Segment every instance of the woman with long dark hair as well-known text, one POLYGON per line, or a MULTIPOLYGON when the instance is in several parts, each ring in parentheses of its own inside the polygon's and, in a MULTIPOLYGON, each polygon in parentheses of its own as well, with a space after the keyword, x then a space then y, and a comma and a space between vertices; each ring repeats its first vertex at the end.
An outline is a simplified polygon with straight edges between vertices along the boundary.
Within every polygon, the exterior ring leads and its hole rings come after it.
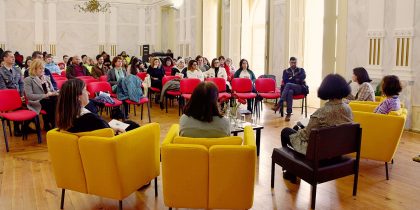
POLYGON ((184 110, 184 114, 180 117, 180 135, 189 137, 214 138, 221 137, 230 136, 230 124, 228 119, 223 117, 223 116, 220 112, 218 101, 218 90, 214 83, 210 82, 201 82, 194 90, 192 94, 191 98, 188 102, 184 110))

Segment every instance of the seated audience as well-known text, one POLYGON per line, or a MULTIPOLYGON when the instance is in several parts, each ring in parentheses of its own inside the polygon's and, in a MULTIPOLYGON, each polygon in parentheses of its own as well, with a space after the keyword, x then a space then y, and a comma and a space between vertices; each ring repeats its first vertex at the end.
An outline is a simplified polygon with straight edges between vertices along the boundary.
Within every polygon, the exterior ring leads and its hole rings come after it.
MULTIPOLYGON (((247 78, 252 80, 253 83, 256 79, 255 75, 252 70, 249 69, 249 65, 247 60, 245 59, 241 59, 240 64, 240 68, 235 72, 234 77, 235 78, 247 78)), ((253 99, 247 99, 247 111, 248 109, 251 113, 252 111, 252 105, 253 99)), ((252 91, 252 92, 256 92, 254 85, 252 91)))
POLYGON ((381 102, 379 106, 375 108, 374 112, 377 113, 383 114, 387 114, 392 111, 396 111, 400 109, 401 107, 400 99, 399 98, 399 94, 402 90, 402 88, 398 77, 394 75, 388 75, 383 78, 382 83, 382 93, 386 95, 387 98, 383 101, 381 102))
POLYGON ((166 57, 163 62, 163 69, 165 73, 165 75, 170 75, 173 67, 174 67, 174 65, 173 61, 171 57, 166 57))
POLYGON ((188 65, 186 75, 187 78, 197 78, 201 80, 202 81, 204 81, 204 76, 201 70, 198 69, 198 62, 194 60, 190 60, 188 63, 188 65))
MULTIPOLYGON (((122 81, 117 84, 117 98, 122 101, 123 101, 124 105, 125 115, 127 118, 128 114, 128 105, 124 100, 128 99, 135 102, 139 102, 143 95, 142 88, 141 90, 142 83, 141 78, 137 77, 138 69, 133 66, 132 65, 128 75, 119 81, 122 81)), ((136 59, 138 58, 133 58, 136 59)))
POLYGON ((21 74, 24 75, 24 74, 29 68, 32 61, 32 57, 28 56, 25 61, 24 66, 21 71, 21 74))
POLYGON ((308 88, 305 81, 306 76, 305 69, 297 67, 297 60, 294 56, 289 59, 290 68, 283 70, 281 90, 281 97, 279 102, 271 109, 275 111, 279 110, 282 106, 284 101, 286 101, 287 105, 285 121, 290 121, 291 116, 293 109, 293 96, 301 94, 308 94, 308 88))
POLYGON ((225 65, 229 66, 229 69, 233 70, 236 68, 234 66, 231 58, 226 58, 225 65))
POLYGON ((204 62, 204 58, 200 55, 198 55, 195 59, 198 63, 198 68, 203 72, 207 71, 208 69, 205 67, 204 62))
MULTIPOLYGON (((72 57, 72 61, 71 65, 68 65, 67 68, 66 72, 66 76, 68 79, 72 79, 76 77, 83 76, 90 76, 90 74, 88 70, 80 61, 80 57, 77 55, 76 55, 72 57)), ((87 56, 84 57, 87 59, 87 56)))
POLYGON ((96 57, 97 63, 92 69, 91 74, 94 78, 98 78, 102 76, 107 74, 109 69, 108 68, 108 67, 104 65, 104 59, 101 55, 97 55, 96 57))
POLYGON ((156 57, 152 57, 150 61, 150 65, 146 73, 150 75, 151 83, 151 87, 156 87, 154 88, 162 89, 162 78, 164 77, 165 73, 161 65, 160 59, 156 57))
POLYGON ((180 76, 181 78, 184 77, 188 77, 186 76, 187 66, 186 68, 184 59, 181 58, 177 60, 177 62, 176 66, 173 67, 171 73, 172 76, 180 76))
POLYGON ((353 69, 353 73, 352 80, 355 82, 359 84, 359 88, 355 96, 351 94, 350 93, 347 97, 348 100, 367 101, 375 101, 375 95, 374 90, 370 83, 372 81, 369 77, 368 72, 362 67, 358 67, 353 69))
MULTIPOLYGON (((55 80, 50 70, 46 68, 44 68, 44 75, 49 77, 52 84, 55 90, 57 90, 57 85, 55 80)), ((34 51, 32 54, 32 60, 37 59, 39 59, 44 60, 43 53, 42 53, 39 51, 34 51)), ((29 75, 29 68, 25 70, 24 74, 24 78, 28 77, 29 75)))
POLYGON ((118 82, 128 75, 127 74, 126 70, 123 67, 123 58, 119 56, 115 56, 117 57, 114 57, 111 64, 113 68, 108 71, 107 74, 107 80, 110 84, 112 86, 112 90, 115 94, 116 91, 118 82))
POLYGON ((213 138, 230 136, 230 124, 229 120, 220 113, 220 109, 218 103, 218 90, 214 83, 210 82, 201 82, 195 89, 192 94, 191 98, 188 102, 184 110, 184 114, 180 118, 180 136, 203 138, 213 138))
MULTIPOLYGON (((297 131, 290 128, 284 128, 281 132, 281 141, 282 147, 289 147, 301 154, 306 154, 310 133, 312 129, 326 127, 353 122, 353 117, 351 109, 348 105, 342 101, 351 91, 349 86, 343 77, 337 74, 329 74, 323 80, 318 90, 318 97, 323 100, 328 100, 324 106, 315 111, 315 113, 311 115, 308 125, 304 128, 297 131)), ((293 181, 297 178, 290 173, 284 172, 284 177, 293 181)))
POLYGON ((51 54, 47 54, 45 58, 45 63, 46 61, 45 68, 49 69, 51 73, 61 74, 61 71, 57 64, 54 63, 53 58, 51 54))
POLYGON ((214 58, 211 63, 211 67, 210 69, 203 73, 204 74, 206 78, 214 78, 214 77, 218 78, 222 78, 226 80, 227 82, 227 77, 226 70, 222 67, 220 67, 220 63, 218 59, 216 58, 214 58))
POLYGON ((203 57, 204 61, 203 62, 204 66, 206 69, 206 71, 210 69, 210 64, 209 60, 205 57, 203 57))
POLYGON ((50 78, 44 75, 44 62, 39 59, 35 59, 31 64, 29 72, 30 76, 24 79, 24 88, 26 96, 28 102, 27 106, 30 110, 34 111, 39 114, 42 108, 42 110, 46 111, 46 114, 42 115, 44 124, 44 129, 47 131, 55 127, 55 122, 56 104, 58 92, 54 88, 50 80, 50 78))

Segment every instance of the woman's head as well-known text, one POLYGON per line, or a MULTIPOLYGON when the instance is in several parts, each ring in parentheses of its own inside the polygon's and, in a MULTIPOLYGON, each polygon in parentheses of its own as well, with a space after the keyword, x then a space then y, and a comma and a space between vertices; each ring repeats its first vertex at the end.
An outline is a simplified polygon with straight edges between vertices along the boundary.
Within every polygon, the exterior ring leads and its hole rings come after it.
POLYGON ((393 75, 388 75, 384 77, 382 81, 382 91, 386 96, 390 96, 399 95, 399 94, 402 90, 401 84, 399 79, 397 76, 393 75))
POLYGON ((160 66, 160 59, 157 57, 152 57, 150 61, 151 66, 154 68, 156 68, 160 66))
POLYGON ((177 67, 180 68, 185 68, 185 63, 184 59, 180 58, 182 59, 178 59, 177 62, 177 67))
POLYGON ((214 68, 216 68, 220 66, 220 63, 218 58, 214 58, 211 63, 211 67, 214 68))
POLYGON ((167 56, 164 60, 164 65, 167 66, 173 66, 173 62, 172 58, 168 56, 168 58, 167 56))
POLYGON ((115 56, 117 57, 114 57, 111 63, 112 67, 115 68, 121 68, 123 64, 123 58, 119 56, 115 56))
POLYGON ((224 64, 225 60, 225 57, 223 56, 219 56, 219 58, 218 58, 220 62, 220 64, 224 64))
POLYGON ((229 65, 229 67, 232 63, 232 59, 230 58, 226 58, 226 62, 225 60, 226 65, 229 65))
POLYGON ((197 69, 198 67, 198 62, 195 60, 190 60, 188 63, 188 70, 192 70, 192 71, 197 69))
POLYGON ((249 65, 247 60, 245 59, 241 59, 240 64, 240 69, 245 69, 243 70, 248 69, 249 69, 249 65))
POLYGON ((138 71, 138 69, 139 61, 137 57, 134 57, 133 59, 132 57, 130 69, 130 74, 135 75, 137 75, 138 71))
POLYGON ((39 76, 43 75, 44 69, 44 62, 40 59, 37 59, 33 60, 29 67, 29 75, 32 76, 39 76))
POLYGON ((368 73, 365 68, 361 67, 358 67, 353 69, 353 81, 358 83, 359 84, 363 84, 365 82, 370 82, 372 81, 369 77, 368 73))
POLYGON ((25 68, 29 68, 32 62, 32 58, 30 57, 28 57, 25 62, 25 68))
POLYGON ((351 90, 349 85, 345 80, 343 77, 338 74, 328 74, 323 80, 318 90, 318 97, 323 100, 341 99, 344 98, 350 94, 351 90))
POLYGON ((80 114, 81 108, 87 105, 89 101, 89 94, 86 89, 85 83, 79 79, 70 79, 64 83, 60 90, 60 92, 57 103, 56 112, 56 123, 58 128, 61 129, 66 130, 72 127, 74 121, 80 114))
POLYGON ((213 116, 217 116, 222 117, 219 109, 218 100, 218 89, 214 83, 210 82, 201 82, 194 90, 191 96, 191 98, 188 102, 185 108, 184 113, 188 116, 192 117, 198 120, 206 122, 212 122, 213 116))

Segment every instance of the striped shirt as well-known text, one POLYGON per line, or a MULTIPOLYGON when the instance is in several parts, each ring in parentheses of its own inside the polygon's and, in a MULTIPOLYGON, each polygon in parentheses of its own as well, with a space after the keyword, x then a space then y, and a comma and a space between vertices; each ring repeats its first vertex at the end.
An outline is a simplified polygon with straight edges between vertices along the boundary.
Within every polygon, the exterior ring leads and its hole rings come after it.
POLYGON ((400 99, 399 99, 398 95, 396 95, 389 98, 388 98, 382 102, 381 102, 379 106, 375 108, 374 112, 377 113, 383 114, 387 114, 392 111, 396 111, 400 109, 401 107, 400 99))

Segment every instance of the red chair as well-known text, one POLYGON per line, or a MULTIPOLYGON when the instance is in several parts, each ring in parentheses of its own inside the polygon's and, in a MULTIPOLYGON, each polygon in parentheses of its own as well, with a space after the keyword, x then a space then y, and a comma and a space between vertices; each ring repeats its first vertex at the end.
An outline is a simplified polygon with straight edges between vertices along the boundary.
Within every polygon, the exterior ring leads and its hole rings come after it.
POLYGON ((59 76, 53 76, 53 77, 55 81, 60 80, 69 80, 65 77, 59 76))
POLYGON ((141 106, 141 118, 140 118, 142 121, 143 117, 143 105, 146 104, 147 106, 148 111, 148 115, 149 123, 151 123, 151 119, 150 106, 149 99, 146 97, 142 97, 144 98, 141 98, 139 102, 135 102, 130 100, 125 100, 126 103, 130 105, 141 106))
POLYGON ((79 77, 75 77, 82 80, 87 79, 96 79, 94 77, 90 76, 77 76, 79 77))
POLYGON ((137 73, 137 75, 143 82, 147 76, 147 73, 145 72, 141 72, 137 73))
POLYGON ((36 112, 29 110, 17 110, 22 107, 22 101, 20 97, 19 92, 15 89, 4 89, 0 91, 0 98, 3 99, 0 105, 0 118, 2 121, 3 131, 6 149, 7 152, 9 152, 8 140, 6 130, 6 121, 21 122, 30 120, 35 119, 36 128, 37 132, 38 140, 38 144, 42 143, 40 126, 38 114, 36 112))
POLYGON ((66 77, 66 71, 65 70, 61 72, 61 76, 66 77))
MULTIPOLYGON (((92 82, 88 84, 87 85, 87 89, 90 95, 89 94, 89 98, 94 98, 96 97, 96 93, 99 93, 100 91, 110 93, 112 92, 112 89, 109 83, 107 82, 92 82)), ((114 100, 114 104, 110 103, 104 103, 105 107, 107 108, 118 107, 122 105, 123 104, 122 101, 119 100, 115 98, 111 98, 114 100)), ((102 114, 102 109, 101 112, 102 114)))
POLYGON ((219 101, 222 99, 229 99, 231 98, 231 94, 226 92, 226 80, 225 80, 222 78, 206 78, 206 81, 213 82, 218 88, 219 93, 218 97, 219 101))
POLYGON ((90 83, 97 82, 98 82, 98 80, 93 78, 84 78, 80 79, 86 84, 87 87, 90 83))
POLYGON ((185 78, 180 80, 180 87, 181 97, 185 100, 180 100, 182 101, 181 104, 183 110, 184 103, 191 98, 191 96, 194 90, 198 85, 201 81, 200 79, 196 78, 185 78))
POLYGON ((103 82, 107 82, 107 75, 103 75, 99 77, 99 81, 103 82))
POLYGON ((240 100, 250 99, 253 100, 256 98, 257 94, 252 92, 252 88, 253 88, 252 84, 252 80, 248 78, 233 78, 231 82, 232 88, 233 97, 240 100))
MULTIPOLYGON (((182 93, 178 90, 167 90, 165 94, 165 103, 166 113, 168 113, 168 96, 171 96, 175 98, 178 98, 178 102, 179 101, 179 97, 181 94, 182 93)), ((167 82, 172 80, 175 79, 180 79, 180 77, 176 76, 164 76, 162 80, 162 86, 164 86, 167 82)), ((180 114, 180 106, 179 108, 179 116, 180 114)))
MULTIPOLYGON (((265 99, 275 99, 277 104, 277 99, 280 98, 280 92, 278 92, 276 86, 276 82, 274 79, 270 78, 257 78, 255 82, 255 87, 258 95, 265 99)), ((260 102, 261 102, 261 106, 262 105, 262 101, 258 101, 256 101, 257 109, 257 116, 260 116, 260 107, 263 108, 260 106, 260 102)))
POLYGON ((59 90, 60 90, 62 86, 67 80, 56 80, 57 88, 59 90))
MULTIPOLYGON (((303 94, 298 94, 300 95, 295 95, 293 96, 293 100, 302 100, 301 102, 301 106, 299 107, 293 107, 296 108, 301 108, 301 114, 303 114, 303 110, 305 109, 305 119, 307 116, 307 95, 303 94)), ((280 112, 282 118, 284 115, 284 107, 282 103, 280 107, 280 112)), ((282 82, 282 86, 284 84, 283 80, 282 82)))

